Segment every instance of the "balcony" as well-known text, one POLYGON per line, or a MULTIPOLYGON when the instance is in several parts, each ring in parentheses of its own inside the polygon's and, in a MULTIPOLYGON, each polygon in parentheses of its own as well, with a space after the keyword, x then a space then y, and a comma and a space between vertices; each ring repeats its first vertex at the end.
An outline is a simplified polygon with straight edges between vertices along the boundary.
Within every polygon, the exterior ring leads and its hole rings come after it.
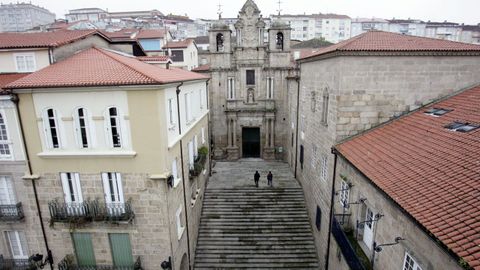
POLYGON ((30 267, 30 263, 28 259, 5 259, 4 260, 3 255, 0 255, 0 269, 5 270, 24 270, 31 269, 30 267))
POLYGON ((75 260, 73 255, 67 255, 63 260, 59 262, 58 267, 59 270, 143 270, 141 263, 140 257, 137 257, 137 259, 133 265, 129 266, 124 266, 104 265, 100 265, 82 266, 78 266, 75 260))
POLYGON ((56 200, 49 203, 49 209, 51 218, 53 222, 78 223, 83 223, 95 221, 120 222, 130 222, 135 217, 131 204, 131 198, 126 203, 102 203, 98 200, 88 201, 81 203, 61 203, 56 200))
POLYGON ((349 231, 345 232, 335 217, 334 216, 332 223, 332 233, 336 241, 340 248, 345 259, 351 270, 372 270, 371 265, 368 257, 364 254, 362 250, 353 236, 353 231, 349 231))
POLYGON ((21 220, 25 217, 24 216, 23 210, 21 202, 18 203, 13 205, 0 205, 0 220, 5 221, 16 221, 21 220))
POLYGON ((243 100, 227 100, 226 109, 226 111, 232 111, 243 112, 241 111, 250 112, 271 112, 275 111, 275 101, 273 100, 269 99, 267 100, 255 100, 257 101, 251 103, 247 103, 243 100))

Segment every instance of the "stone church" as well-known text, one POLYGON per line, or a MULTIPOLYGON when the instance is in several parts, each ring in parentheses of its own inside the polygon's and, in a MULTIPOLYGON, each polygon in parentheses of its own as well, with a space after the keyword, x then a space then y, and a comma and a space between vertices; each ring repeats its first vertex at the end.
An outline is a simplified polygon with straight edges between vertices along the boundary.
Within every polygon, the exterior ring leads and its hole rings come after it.
POLYGON ((219 159, 235 160, 240 158, 257 157, 268 160, 275 159, 284 159, 283 155, 286 147, 288 126, 287 115, 287 89, 290 84, 287 78, 295 72, 295 66, 292 60, 290 50, 290 26, 282 21, 274 21, 268 29, 257 5, 251 0, 247 0, 239 12, 234 34, 221 19, 213 24, 209 32, 210 45, 209 50, 209 67, 203 70, 208 72, 211 77, 209 84, 209 99, 211 106, 211 114, 210 118, 212 134, 214 156, 219 159))

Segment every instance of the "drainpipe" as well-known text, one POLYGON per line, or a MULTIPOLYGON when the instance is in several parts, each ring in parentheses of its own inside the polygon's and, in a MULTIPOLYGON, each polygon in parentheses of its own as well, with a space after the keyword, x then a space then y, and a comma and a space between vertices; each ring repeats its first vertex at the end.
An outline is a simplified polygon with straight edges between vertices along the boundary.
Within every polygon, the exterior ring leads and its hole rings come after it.
POLYGON ((298 153, 298 145, 299 125, 299 103, 300 97, 299 99, 300 91, 300 78, 299 75, 296 79, 297 85, 297 99, 296 114, 296 118, 297 122, 296 124, 295 147, 295 160, 294 177, 297 178, 297 173, 298 153))
POLYGON ((334 165, 333 176, 331 192, 330 208, 329 219, 329 227, 328 232, 327 249, 326 256, 325 269, 329 270, 329 259, 330 249, 331 235, 333 216, 334 201, 335 189, 336 176, 337 160, 338 156, 335 148, 332 148, 332 154, 334 154, 334 165))
POLYGON ((38 195, 36 188, 35 179, 32 175, 31 163, 30 161, 27 147, 23 127, 22 120, 18 104, 19 104, 19 99, 17 94, 11 93, 10 96, 10 100, 14 103, 17 112, 21 135, 22 139, 22 143, 24 148, 26 162, 28 173, 30 177, 34 193, 35 200, 39 217, 41 229, 47 253, 46 261, 50 264, 50 269, 52 270, 54 269, 53 264, 53 258, 52 253, 49 247, 46 234, 39 202, 38 195))
MULTIPOLYGON (((209 151, 209 157, 210 155, 209 164, 209 176, 212 176, 212 163, 213 157, 211 139, 212 134, 211 132, 210 113, 210 111, 207 116, 208 128, 208 142, 207 140, 209 151)), ((207 110, 209 110, 209 95, 208 88, 210 79, 207 79, 206 84, 206 100, 207 110)))
MULTIPOLYGON (((185 183, 187 178, 185 176, 184 164, 183 151, 183 141, 181 138, 179 142, 180 144, 180 156, 181 160, 182 178, 183 194, 185 213, 186 232, 187 236, 187 255, 189 264, 189 269, 191 269, 191 264, 190 257, 191 259, 190 248, 189 224, 188 219, 188 209, 186 193, 186 185, 185 183)), ((179 131, 179 135, 182 135, 181 126, 180 104, 179 97, 181 91, 180 87, 184 84, 183 83, 182 81, 176 88, 177 108, 178 121, 179 131)))

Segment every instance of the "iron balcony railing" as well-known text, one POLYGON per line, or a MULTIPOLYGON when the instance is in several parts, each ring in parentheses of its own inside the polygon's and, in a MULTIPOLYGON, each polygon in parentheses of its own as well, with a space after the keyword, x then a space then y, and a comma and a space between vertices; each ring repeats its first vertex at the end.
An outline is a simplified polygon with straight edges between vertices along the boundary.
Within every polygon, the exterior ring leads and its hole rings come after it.
POLYGON ((76 264, 75 260, 72 255, 67 255, 63 260, 59 262, 58 267, 59 270, 143 270, 141 263, 140 257, 137 257, 137 259, 133 265, 129 266, 125 266, 103 265, 80 266, 76 264))
POLYGON ((24 215, 22 205, 20 201, 19 203, 11 205, 0 205, 0 220, 7 221, 20 220, 24 218, 24 215))
POLYGON ((79 222, 102 221, 109 221, 113 222, 130 221, 134 219, 134 213, 131 204, 131 198, 126 203, 101 203, 99 200, 87 201, 80 203, 62 203, 55 200, 49 203, 49 208, 51 217, 54 222, 79 222))
POLYGON ((31 269, 30 266, 31 266, 29 260, 27 259, 4 259, 3 256, 0 256, 0 269, 5 270, 24 270, 31 269))
POLYGON ((332 233, 341 250, 344 257, 351 270, 365 270, 365 268, 357 254, 352 246, 349 241, 347 236, 343 230, 341 226, 334 216, 333 221, 332 228, 332 233))

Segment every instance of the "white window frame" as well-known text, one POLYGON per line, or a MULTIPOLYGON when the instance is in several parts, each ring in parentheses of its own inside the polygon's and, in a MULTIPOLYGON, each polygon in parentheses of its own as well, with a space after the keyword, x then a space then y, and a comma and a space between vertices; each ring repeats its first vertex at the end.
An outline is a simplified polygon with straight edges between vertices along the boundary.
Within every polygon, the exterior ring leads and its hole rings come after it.
POLYGON ((0 175, 0 186, 4 191, 6 196, 1 198, 0 203, 2 205, 14 205, 18 202, 17 201, 14 184, 12 177, 8 175, 0 175))
POLYGON ((202 145, 205 144, 206 141, 205 136, 205 128, 203 127, 202 126, 201 131, 202 145))
POLYGON ((5 231, 5 236, 9 245, 11 254, 13 259, 28 259, 29 255, 28 250, 28 246, 27 244, 25 235, 23 231, 5 231), (15 243, 18 248, 18 254, 14 254, 17 252, 14 249, 14 247, 15 243))
POLYGON ((91 148, 92 146, 92 139, 91 132, 92 128, 91 124, 90 117, 88 110, 84 107, 79 107, 75 109, 74 114, 74 118, 75 134, 78 148, 91 148), (84 146, 82 133, 81 128, 79 110, 83 110, 84 115, 83 115, 86 137, 87 142, 86 147, 84 146))
POLYGON ((176 100, 173 98, 171 98, 167 100, 168 106, 168 113, 169 117, 168 122, 169 120, 169 127, 170 129, 174 129, 176 124, 176 117, 175 106, 176 108, 174 101, 176 100))
POLYGON ((113 215, 117 215, 125 213, 124 203, 124 199, 123 186, 122 181, 121 174, 117 172, 103 172, 102 175, 102 179, 104 191, 105 201, 106 204, 111 204, 115 207, 109 208, 108 209, 109 214, 113 215))
POLYGON ((178 163, 178 159, 176 157, 172 162, 172 176, 174 177, 174 181, 173 186, 175 189, 181 181, 182 180, 180 176, 179 175, 177 163, 178 163))
POLYGON ((80 179, 79 173, 69 172, 61 172, 60 175, 61 180, 64 193, 64 199, 66 204, 78 203, 82 203, 83 201, 83 196, 81 188, 80 179))
POLYGON ((274 99, 274 78, 272 77, 267 77, 267 99, 274 99))
POLYGON ((107 137, 109 147, 114 148, 121 148, 125 147, 125 137, 122 132, 123 130, 122 121, 121 119, 123 114, 121 113, 120 109, 116 106, 111 106, 106 109, 105 116, 105 121, 106 139, 107 137), (117 114, 115 118, 116 128, 119 139, 119 146, 115 146, 113 140, 113 130, 111 124, 110 119, 112 116, 110 114, 110 109, 113 109, 111 108, 115 108, 117 114))
POLYGON ((6 116, 4 111, 0 109, 0 159, 7 160, 11 160, 13 157, 13 151, 12 153, 13 148, 11 147, 12 143, 9 139, 10 137, 6 116), (5 151, 5 154, 1 153, 5 151), (1 133, 6 133, 4 134, 1 133))
POLYGON ((189 165, 190 169, 193 169, 194 167, 194 145, 193 140, 188 143, 189 165))
POLYGON ((407 251, 405 254, 404 261, 403 265, 402 270, 423 270, 421 266, 419 264, 415 259, 413 256, 411 256, 407 251), (407 266, 408 261, 406 260, 409 259, 411 263, 412 261, 413 263, 413 265, 409 264, 407 266))
POLYGON ((233 77, 228 77, 227 82, 227 99, 230 100, 234 100, 235 98, 235 78, 233 77))
POLYGON ((186 124, 189 125, 192 119, 191 118, 191 107, 188 105, 190 105, 189 96, 190 96, 189 93, 185 93, 184 95, 185 113, 186 124))
POLYGON ((327 181, 328 173, 328 157, 327 155, 323 155, 322 158, 322 163, 321 174, 321 178, 323 181, 327 181))
POLYGON ((44 110, 43 117, 43 123, 45 136, 46 140, 46 144, 47 148, 52 149, 57 149, 62 148, 62 141, 60 127, 59 115, 57 111, 58 110, 56 110, 52 108, 47 108, 44 110), (54 128, 56 132, 57 144, 56 148, 53 142, 52 130, 52 126, 50 124, 50 118, 48 114, 48 110, 52 110, 53 114, 53 119, 55 126, 54 128))
POLYGON ((199 99, 200 107, 200 111, 202 111, 204 107, 204 101, 202 91, 203 93, 203 89, 200 89, 199 92, 199 99))
POLYGON ((349 201, 350 187, 348 183, 344 180, 342 180, 341 183, 341 187, 339 197, 339 201, 341 205, 345 208, 348 208, 349 206, 349 201))
POLYGON ((182 221, 182 206, 181 206, 177 209, 176 214, 176 220, 177 232, 178 240, 180 240, 185 230, 185 227, 182 221))
POLYGON ((198 136, 196 135, 194 135, 194 156, 195 158, 198 157, 198 136))
POLYGON ((31 52, 32 53, 15 53, 13 54, 15 66, 17 72, 32 72, 36 71, 36 64, 35 53, 31 52), (29 68, 27 64, 27 60, 25 59, 28 57, 32 57, 32 66, 29 68), (19 61, 23 61, 24 68, 21 68, 19 64, 19 61))

